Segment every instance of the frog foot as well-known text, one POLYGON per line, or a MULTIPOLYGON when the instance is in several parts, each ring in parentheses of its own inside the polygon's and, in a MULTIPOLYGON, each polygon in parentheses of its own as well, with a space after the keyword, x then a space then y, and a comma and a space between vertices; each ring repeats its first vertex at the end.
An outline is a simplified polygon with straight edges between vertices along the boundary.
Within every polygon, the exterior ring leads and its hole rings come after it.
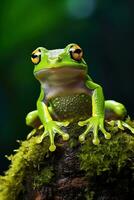
POLYGON ((110 133, 107 132, 104 127, 104 117, 94 116, 84 121, 81 121, 77 124, 80 126, 84 126, 86 125, 87 127, 84 133, 82 133, 79 137, 79 141, 82 142, 84 141, 86 136, 92 128, 93 134, 93 144, 97 145, 101 142, 100 141, 98 137, 98 131, 101 130, 101 132, 105 135, 103 136, 107 139, 110 139, 111 137, 110 133))
POLYGON ((132 127, 127 123, 121 120, 112 120, 109 122, 107 123, 114 127, 115 126, 117 126, 119 129, 124 130, 125 128, 129 129, 133 134, 134 132, 134 128, 132 127))
POLYGON ((37 143, 41 143, 46 136, 49 136, 50 138, 50 145, 49 150, 52 151, 50 152, 55 151, 56 147, 54 143, 54 140, 56 133, 60 135, 61 137, 62 135, 63 140, 66 141, 69 139, 69 134, 66 133, 61 130, 62 125, 63 126, 65 127, 69 125, 69 124, 68 120, 67 122, 61 122, 50 120, 52 121, 47 121, 49 122, 45 123, 44 127, 45 131, 44 132, 38 140, 37 143))

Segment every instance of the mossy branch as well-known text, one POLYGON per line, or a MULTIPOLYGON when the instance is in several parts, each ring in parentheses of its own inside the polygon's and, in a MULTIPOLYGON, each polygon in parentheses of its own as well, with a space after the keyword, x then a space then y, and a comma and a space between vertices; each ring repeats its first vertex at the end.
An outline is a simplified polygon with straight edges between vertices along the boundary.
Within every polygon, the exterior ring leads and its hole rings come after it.
POLYGON ((33 167, 37 167, 40 162, 43 161, 44 157, 46 154, 48 150, 49 144, 49 142, 44 141, 40 144, 37 143, 38 140, 40 136, 35 136, 37 137, 33 137, 28 140, 21 142, 21 146, 20 147, 15 155, 12 155, 8 158, 11 160, 11 164, 8 171, 5 174, 5 176, 1 176, 0 179, 0 199, 3 200, 16 200, 16 198, 20 192, 23 188, 23 180, 25 176, 26 172, 26 169, 32 165, 33 167))
MULTIPOLYGON (((106 181, 110 180, 112 171, 114 167, 114 173, 120 173, 120 170, 126 167, 133 173, 134 169, 134 136, 128 131, 116 131, 113 129, 111 129, 111 134, 112 136, 110 140, 107 140, 100 136, 101 141, 100 145, 96 146, 92 144, 92 138, 90 137, 87 138, 85 143, 81 145, 78 141, 78 137, 81 132, 80 127, 73 124, 68 127, 68 132, 70 135, 70 141, 64 142, 60 137, 56 137, 57 147, 56 151, 51 154, 47 157, 49 149, 49 140, 47 137, 42 143, 38 143, 38 142, 42 134, 38 133, 38 135, 20 143, 20 147, 16 151, 15 155, 12 155, 8 158, 12 161, 8 171, 5 174, 5 176, 0 176, 0 200, 17 200, 18 195, 24 191, 24 190, 28 191, 29 189, 25 183, 31 179, 31 190, 29 191, 32 200, 32 196, 31 191, 35 192, 36 190, 40 196, 40 189, 47 187, 47 183, 51 188, 55 187, 56 195, 60 193, 61 195, 61 188, 63 188, 63 194, 70 195, 65 192, 64 188, 73 186, 75 191, 78 186, 78 191, 80 191, 83 197, 86 196, 86 199, 93 199, 95 189, 91 185, 91 178, 103 175, 106 171, 107 175, 107 179, 106 181), (64 177, 64 171, 70 171, 70 169, 73 174, 74 179, 70 179, 69 177, 64 177), (79 187, 81 184, 80 188, 85 187, 86 189, 82 191, 79 187), (74 168, 77 162, 77 170, 74 168), (90 189, 88 184, 88 180, 90 183, 90 189), (81 177, 81 171, 83 177, 81 177), (59 193, 58 193, 59 187, 60 189, 59 193), (85 186, 82 185, 85 183, 85 186), (67 161, 67 165, 65 164, 67 161), (55 177, 52 179, 50 178, 55 177)), ((23 193, 24 197, 26 195, 23 193)), ((72 191, 73 194, 73 188, 72 191)))

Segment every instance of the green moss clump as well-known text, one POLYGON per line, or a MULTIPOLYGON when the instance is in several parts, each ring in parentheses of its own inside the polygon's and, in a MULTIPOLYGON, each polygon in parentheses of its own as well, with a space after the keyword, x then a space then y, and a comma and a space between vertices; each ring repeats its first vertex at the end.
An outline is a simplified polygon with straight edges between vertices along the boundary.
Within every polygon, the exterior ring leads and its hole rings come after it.
POLYGON ((32 167, 36 168, 44 159, 45 156, 48 151, 49 147, 49 142, 46 140, 45 139, 42 143, 38 144, 38 139, 42 136, 31 137, 30 139, 23 142, 22 142, 20 147, 15 155, 10 156, 11 164, 8 171, 5 174, 5 176, 0 176, 0 200, 16 200, 17 197, 20 192, 23 188, 23 186, 22 184, 27 170, 32 167))
POLYGON ((88 191, 88 195, 87 193, 85 197, 86 199, 87 200, 93 200, 94 194, 95 194, 94 191, 88 191))
POLYGON ((119 172, 122 168, 126 166, 132 169, 134 169, 133 158, 134 160, 134 136, 130 135, 127 133, 121 131, 117 133, 113 133, 112 137, 109 141, 103 138, 101 138, 101 142, 102 143, 97 146, 93 145, 92 142, 91 138, 88 139, 85 144, 82 145, 79 155, 80 163, 81 170, 82 170, 86 171, 86 175, 90 177, 97 176, 95 175, 100 175, 104 172, 112 171, 113 167, 116 168, 117 172, 119 172))
POLYGON ((45 168, 38 174, 34 176, 33 185, 33 189, 36 190, 34 189, 38 189, 44 184, 48 184, 51 180, 54 174, 52 171, 53 171, 53 168, 51 167, 47 167, 45 168))
POLYGON ((99 191, 101 191, 109 187, 109 188, 113 188, 114 192, 120 193, 120 191, 129 192, 129 191, 134 192, 131 186, 131 189, 129 184, 133 184, 134 176, 134 137, 131 133, 131 135, 126 132, 122 131, 116 132, 116 134, 113 130, 112 134, 112 138, 109 140, 104 139, 106 138, 101 138, 101 142, 102 143, 97 146, 96 146, 92 144, 92 139, 88 138, 86 142, 82 146, 79 153, 78 154, 80 161, 80 168, 85 171, 86 175, 89 180, 90 184, 90 187, 87 193, 86 199, 96 199, 99 191), (126 174, 129 174, 129 177, 126 176, 126 174))

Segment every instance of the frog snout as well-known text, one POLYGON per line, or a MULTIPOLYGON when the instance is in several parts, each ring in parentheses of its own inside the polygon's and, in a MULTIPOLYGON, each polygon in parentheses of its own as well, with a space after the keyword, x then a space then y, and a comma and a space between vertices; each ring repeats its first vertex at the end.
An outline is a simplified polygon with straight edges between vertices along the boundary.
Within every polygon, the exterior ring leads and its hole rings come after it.
POLYGON ((49 57, 48 62, 50 64, 54 64, 58 63, 62 61, 62 57, 61 56, 57 56, 59 57, 53 58, 50 59, 49 57))

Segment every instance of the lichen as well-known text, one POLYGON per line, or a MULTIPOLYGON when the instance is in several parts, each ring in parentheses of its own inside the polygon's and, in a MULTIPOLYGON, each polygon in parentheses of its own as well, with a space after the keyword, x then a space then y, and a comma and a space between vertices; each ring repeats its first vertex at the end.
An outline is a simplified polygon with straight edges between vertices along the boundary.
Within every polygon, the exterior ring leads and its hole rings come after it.
POLYGON ((22 142, 20 147, 17 151, 15 155, 10 156, 9 159, 11 160, 11 164, 8 171, 6 171, 5 176, 0 176, 0 200, 16 200, 17 197, 20 192, 23 188, 23 181, 27 171, 29 167, 33 166, 35 169, 43 160, 45 156, 48 151, 49 146, 49 142, 45 140, 42 143, 38 144, 37 142, 40 136, 38 134, 38 136, 30 138, 31 139, 22 142))

